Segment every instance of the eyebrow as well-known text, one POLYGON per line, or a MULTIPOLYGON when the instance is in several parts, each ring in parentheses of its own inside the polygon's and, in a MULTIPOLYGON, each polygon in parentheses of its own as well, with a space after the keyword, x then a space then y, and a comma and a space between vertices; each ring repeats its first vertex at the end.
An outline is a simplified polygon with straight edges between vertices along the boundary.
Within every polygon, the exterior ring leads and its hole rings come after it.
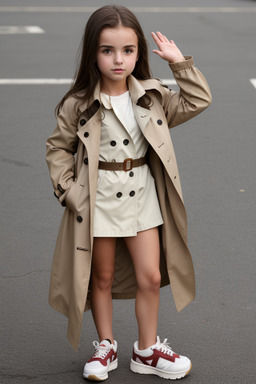
MULTIPOLYGON (((102 44, 102 45, 99 46, 99 48, 114 48, 114 46, 102 44)), ((122 48, 136 48, 136 45, 131 44, 130 45, 126 45, 122 48)))

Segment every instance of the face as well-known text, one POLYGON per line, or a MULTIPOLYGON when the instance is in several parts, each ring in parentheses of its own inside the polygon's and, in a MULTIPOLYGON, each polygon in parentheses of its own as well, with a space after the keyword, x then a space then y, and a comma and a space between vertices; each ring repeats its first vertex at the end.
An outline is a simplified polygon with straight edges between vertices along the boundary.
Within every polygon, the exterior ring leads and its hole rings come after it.
POLYGON ((114 28, 106 28, 102 30, 99 40, 99 45, 97 53, 97 64, 101 75, 102 87, 102 91, 111 94, 127 91, 126 78, 132 73, 138 58, 138 39, 136 34, 133 29, 121 26, 114 28))

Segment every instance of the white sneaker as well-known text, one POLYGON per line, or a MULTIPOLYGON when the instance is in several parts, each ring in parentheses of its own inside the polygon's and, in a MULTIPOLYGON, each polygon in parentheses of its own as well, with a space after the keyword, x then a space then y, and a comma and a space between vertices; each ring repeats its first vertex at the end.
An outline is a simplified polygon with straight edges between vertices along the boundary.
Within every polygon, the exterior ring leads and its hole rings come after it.
POLYGON ((157 335, 157 343, 154 345, 144 350, 139 350, 137 341, 135 342, 133 352, 133 357, 131 360, 130 368, 133 372, 143 374, 153 374, 163 378, 168 379, 174 380, 182 378, 188 374, 192 367, 191 361, 187 357, 179 355, 173 352, 169 346, 166 338, 163 343, 160 342, 160 338, 157 335))
POLYGON ((89 361, 85 364, 84 369, 83 375, 86 379, 94 381, 102 381, 108 379, 108 372, 113 370, 117 368, 118 364, 117 353, 117 343, 115 340, 113 345, 107 340, 103 340, 100 344, 96 341, 92 342, 95 348, 95 352, 89 361))

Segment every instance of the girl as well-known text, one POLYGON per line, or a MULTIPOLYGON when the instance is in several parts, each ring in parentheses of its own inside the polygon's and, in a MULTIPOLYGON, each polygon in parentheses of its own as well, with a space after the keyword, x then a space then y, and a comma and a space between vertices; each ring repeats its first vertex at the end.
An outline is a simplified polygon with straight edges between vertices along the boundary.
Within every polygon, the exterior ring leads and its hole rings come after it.
POLYGON ((170 283, 178 312, 194 299, 194 272, 190 254, 187 247, 187 233, 186 216, 175 156, 170 136, 169 129, 195 116, 207 107, 211 101, 210 91, 202 74, 194 67, 192 58, 183 56, 176 45, 159 32, 151 34, 158 48, 153 51, 168 63, 180 88, 179 93, 166 89, 158 80, 152 79, 148 62, 147 44, 138 20, 127 8, 119 6, 104 6, 91 15, 85 29, 80 65, 74 83, 57 107, 57 127, 47 142, 47 161, 55 193, 61 204, 66 206, 59 232, 53 261, 49 301, 54 308, 68 317, 68 338, 76 351, 78 346, 84 310, 91 308, 100 343, 94 342, 95 352, 90 360, 84 366, 84 377, 91 380, 106 380, 109 371, 117 368, 117 343, 114 338, 112 327, 112 298, 136 298, 135 308, 138 325, 138 339, 135 343, 130 367, 133 372, 157 375, 164 378, 175 379, 183 377, 192 369, 190 359, 173 352, 165 339, 162 343, 157 335, 159 287, 170 283))

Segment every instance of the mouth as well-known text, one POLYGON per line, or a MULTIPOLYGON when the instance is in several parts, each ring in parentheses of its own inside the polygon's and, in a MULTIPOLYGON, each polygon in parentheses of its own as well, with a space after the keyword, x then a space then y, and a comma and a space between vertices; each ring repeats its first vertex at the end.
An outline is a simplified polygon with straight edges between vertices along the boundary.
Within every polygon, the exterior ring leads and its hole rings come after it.
POLYGON ((124 69, 120 68, 116 68, 112 70, 114 73, 120 74, 124 72, 124 69))

